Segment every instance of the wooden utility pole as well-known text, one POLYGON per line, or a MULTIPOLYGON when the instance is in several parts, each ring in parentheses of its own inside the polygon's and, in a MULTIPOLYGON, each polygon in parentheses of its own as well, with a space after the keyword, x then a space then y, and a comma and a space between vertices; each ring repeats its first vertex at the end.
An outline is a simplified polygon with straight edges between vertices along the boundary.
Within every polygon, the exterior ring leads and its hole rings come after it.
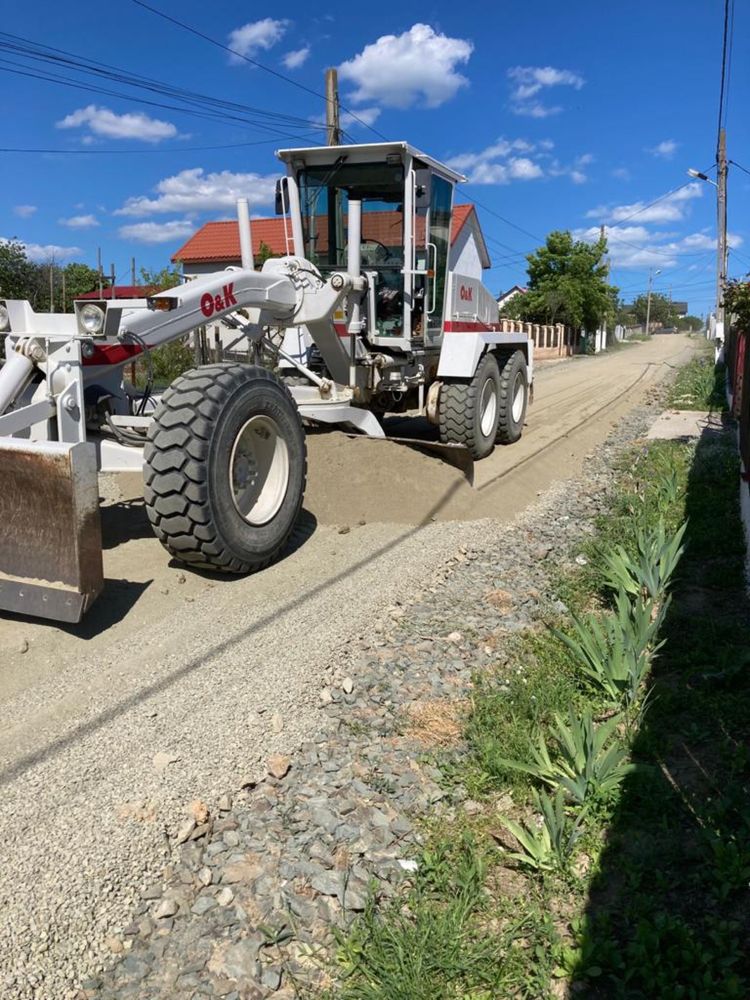
POLYGON ((341 145, 341 137, 338 90, 338 77, 336 68, 327 68, 326 73, 326 116, 327 136, 326 141, 328 146, 336 146, 341 145))
POLYGON ((131 285, 134 286, 136 285, 136 262, 134 256, 131 259, 131 285))
POLYGON ((724 294, 726 289, 728 256, 727 235, 727 176, 728 168, 726 154, 726 135, 725 128, 720 128, 717 152, 717 307, 716 315, 717 327, 717 337, 724 340, 724 323, 725 319, 724 304, 724 294))

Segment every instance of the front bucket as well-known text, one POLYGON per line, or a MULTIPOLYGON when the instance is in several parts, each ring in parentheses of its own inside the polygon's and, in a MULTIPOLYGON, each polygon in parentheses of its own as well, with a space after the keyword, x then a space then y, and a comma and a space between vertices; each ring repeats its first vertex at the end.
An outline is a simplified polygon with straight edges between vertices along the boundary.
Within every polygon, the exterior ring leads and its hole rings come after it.
POLYGON ((72 623, 79 621, 102 590, 103 572, 96 455, 94 445, 85 443, 32 442, 20 439, 0 439, 0 610, 72 623))

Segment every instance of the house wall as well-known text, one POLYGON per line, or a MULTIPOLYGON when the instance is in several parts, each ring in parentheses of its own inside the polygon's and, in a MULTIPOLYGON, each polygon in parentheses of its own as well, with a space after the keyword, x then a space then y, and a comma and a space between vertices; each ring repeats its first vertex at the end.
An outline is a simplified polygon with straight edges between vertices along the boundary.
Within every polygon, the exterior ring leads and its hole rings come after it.
POLYGON ((482 265, 474 232, 469 225, 465 225, 460 232, 455 242, 451 247, 449 255, 449 266, 450 270, 462 275, 482 280, 483 272, 482 265))

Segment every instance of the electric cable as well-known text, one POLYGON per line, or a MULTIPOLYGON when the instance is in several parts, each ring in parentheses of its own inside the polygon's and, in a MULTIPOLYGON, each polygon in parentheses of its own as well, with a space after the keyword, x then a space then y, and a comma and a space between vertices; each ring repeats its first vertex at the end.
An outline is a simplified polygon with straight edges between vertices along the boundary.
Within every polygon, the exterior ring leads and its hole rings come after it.
MULTIPOLYGON (((327 96, 306 86, 278 71, 220 42, 196 28, 140 0, 132 0, 132 2, 171 23, 199 37, 213 45, 306 92, 329 103, 327 96)), ((339 101, 339 108, 383 140, 388 141, 386 136, 365 121, 339 101)))

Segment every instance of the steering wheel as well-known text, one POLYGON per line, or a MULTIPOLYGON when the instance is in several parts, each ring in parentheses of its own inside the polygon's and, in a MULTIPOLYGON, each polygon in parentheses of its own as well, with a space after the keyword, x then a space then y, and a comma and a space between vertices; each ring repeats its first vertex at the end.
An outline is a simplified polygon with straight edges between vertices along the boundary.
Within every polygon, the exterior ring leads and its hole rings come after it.
POLYGON ((391 252, 388 247, 378 240, 370 239, 361 240, 361 254, 363 263, 373 265, 384 262, 390 258, 391 252))

